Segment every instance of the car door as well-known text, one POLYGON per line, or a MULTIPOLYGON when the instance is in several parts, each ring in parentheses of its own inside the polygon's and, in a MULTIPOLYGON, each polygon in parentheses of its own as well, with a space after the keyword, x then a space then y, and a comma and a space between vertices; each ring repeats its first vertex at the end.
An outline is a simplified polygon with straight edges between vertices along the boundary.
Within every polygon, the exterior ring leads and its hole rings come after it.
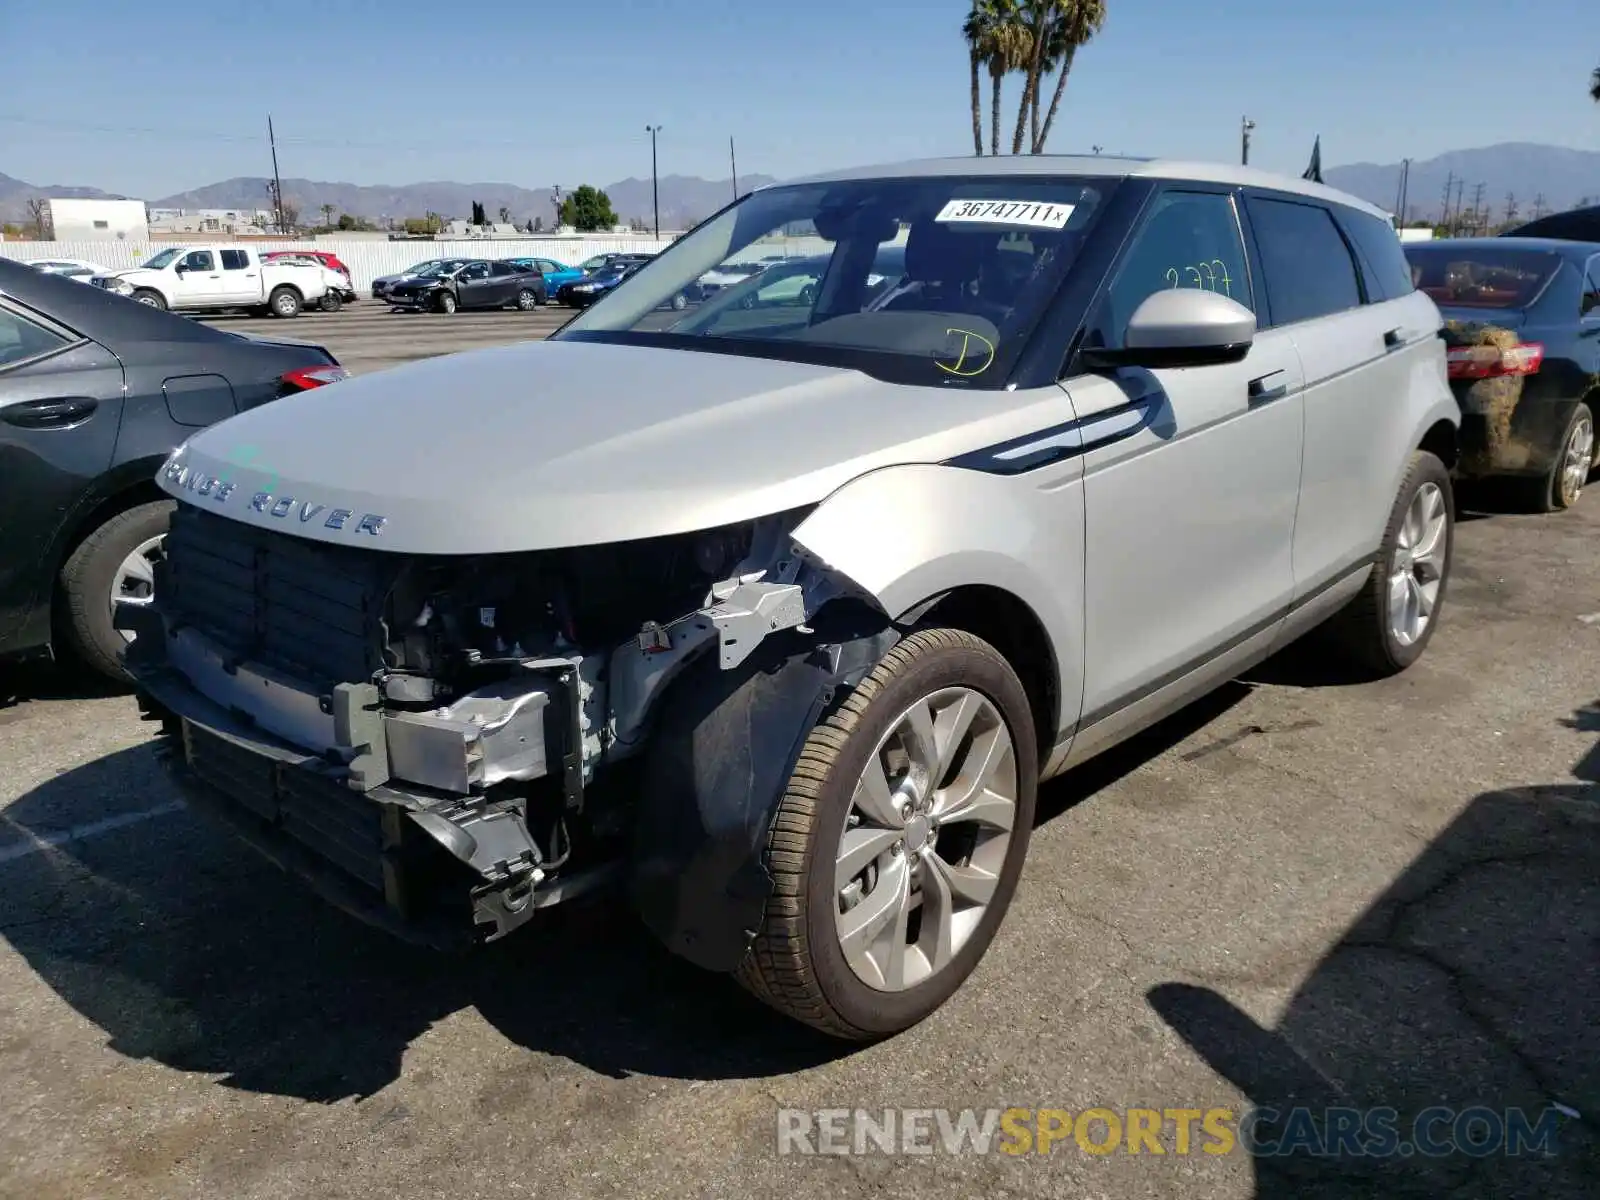
MULTIPOLYGON (((1188 368, 1079 373, 1064 381, 1085 438, 1085 680, 1078 753, 1115 736, 1117 728, 1217 656, 1271 639, 1282 620, 1295 588, 1291 558, 1302 445, 1302 370, 1292 341, 1285 332, 1259 330, 1246 357, 1238 363, 1188 368)), ((1192 287, 1218 291, 1259 313, 1259 291, 1241 230, 1236 197, 1227 189, 1185 184, 1164 187, 1152 197, 1092 313, 1082 345, 1119 348, 1129 319, 1141 302, 1163 288, 1192 287)))
POLYGON ((1436 334, 1431 326, 1432 306, 1411 290, 1410 271, 1394 240, 1400 263, 1389 262, 1388 274, 1404 277, 1391 286, 1406 293, 1386 300, 1375 276, 1365 289, 1354 249, 1330 206, 1306 197, 1250 191, 1245 200, 1274 326, 1291 336, 1305 371, 1305 454, 1294 548, 1294 571, 1300 595, 1309 594, 1344 575, 1377 550, 1394 496, 1401 455, 1410 451, 1412 408, 1397 401, 1406 393, 1408 374, 1422 365, 1436 334))
POLYGON ((501 305, 511 302, 523 286, 533 287, 532 282, 526 278, 523 270, 506 262, 494 262, 490 265, 490 275, 487 292, 491 304, 501 305))
POLYGON ((175 277, 175 296, 180 306, 191 307, 221 303, 223 292, 220 267, 215 253, 210 250, 193 250, 181 257, 174 265, 175 277))
POLYGON ((108 350, 43 316, 0 297, 0 643, 13 634, 50 587, 50 564, 42 561, 57 529, 72 517, 81 497, 112 462, 121 414, 124 380, 121 364, 108 350))
POLYGON ((220 292, 222 301, 242 304, 259 302, 264 299, 260 266, 249 252, 238 249, 222 249, 217 253, 220 260, 220 292))
POLYGON ((1584 365, 1593 376, 1600 377, 1600 254, 1588 260, 1580 318, 1579 343, 1584 349, 1584 365))
POLYGON ((493 306, 493 286, 490 279, 490 264, 486 261, 470 262, 460 270, 456 278, 459 305, 464 308, 481 308, 493 306))

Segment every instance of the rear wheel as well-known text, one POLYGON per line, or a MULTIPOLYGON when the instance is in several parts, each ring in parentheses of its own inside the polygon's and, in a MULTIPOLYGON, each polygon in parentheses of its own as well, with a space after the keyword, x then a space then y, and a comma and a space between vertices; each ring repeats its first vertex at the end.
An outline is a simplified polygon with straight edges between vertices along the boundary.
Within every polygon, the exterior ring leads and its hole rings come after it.
POLYGON ((321 311, 329 313, 340 311, 343 303, 342 298, 338 292, 328 291, 318 300, 318 306, 321 311))
POLYGON ((1579 402, 1570 417, 1549 470, 1538 482, 1535 499, 1541 511, 1552 512, 1571 508, 1578 502, 1595 462, 1596 452, 1594 418, 1587 404, 1579 402))
POLYGON ((166 310, 168 306, 162 294, 152 289, 143 288, 135 290, 131 298, 137 302, 157 309, 166 310))
POLYGON ((1414 453, 1393 506, 1371 577, 1353 600, 1329 621, 1326 631, 1371 676, 1389 676, 1403 671, 1420 657, 1437 626, 1452 564, 1455 512, 1450 473, 1439 458, 1424 450, 1414 453))
POLYGON ((897 645, 836 711, 811 731, 769 832, 765 861, 775 883, 757 937, 737 975, 744 986, 779 1011, 839 1038, 868 1041, 907 1029, 937 1009, 969 976, 991 943, 1015 890, 1031 833, 1037 780, 1036 740, 1028 700, 1011 666, 992 646, 960 630, 934 629, 917 632, 897 645))
POLYGON ((539 299, 536 293, 529 289, 522 289, 516 297, 516 307, 521 311, 531 311, 537 308, 539 304, 539 299))
POLYGON ((280 318, 294 318, 302 312, 303 302, 300 293, 285 284, 274 289, 269 296, 268 307, 273 315, 280 318))
POLYGON ((68 559, 60 575, 63 635, 76 659, 99 674, 118 683, 128 680, 118 656, 131 638, 115 628, 112 615, 120 605, 147 606, 154 596, 154 566, 161 559, 163 541, 175 506, 172 501, 155 501, 136 506, 110 518, 80 543, 68 559))

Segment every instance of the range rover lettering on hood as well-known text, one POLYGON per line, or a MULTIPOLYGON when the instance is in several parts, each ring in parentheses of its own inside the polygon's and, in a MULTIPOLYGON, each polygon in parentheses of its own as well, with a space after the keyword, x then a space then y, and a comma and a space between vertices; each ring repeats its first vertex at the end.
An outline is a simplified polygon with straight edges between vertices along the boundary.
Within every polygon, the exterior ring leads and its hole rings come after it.
MULTIPOLYGON (((323 504, 290 496, 277 496, 263 490, 248 496, 248 507, 255 512, 285 521, 292 515, 303 525, 320 519, 324 528, 378 537, 389 519, 382 514, 370 513, 359 514, 347 508, 328 508, 323 504)), ((239 493, 235 483, 173 461, 164 470, 165 479, 179 490, 223 504, 243 501, 243 493, 239 493)))

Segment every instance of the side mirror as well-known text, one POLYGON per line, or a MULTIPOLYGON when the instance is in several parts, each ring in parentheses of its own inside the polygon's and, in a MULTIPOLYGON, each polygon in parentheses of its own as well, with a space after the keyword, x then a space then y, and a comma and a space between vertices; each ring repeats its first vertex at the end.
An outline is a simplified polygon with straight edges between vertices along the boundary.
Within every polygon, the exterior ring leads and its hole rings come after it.
POLYGON ((175 272, 181 275, 187 271, 188 267, 186 263, 180 260, 179 262, 175 263, 173 268, 175 272))
POLYGON ((1220 365, 1242 361, 1249 352, 1257 326, 1254 313, 1229 297, 1204 289, 1176 288, 1159 291, 1146 298, 1130 317, 1121 348, 1084 350, 1083 359, 1093 368, 1136 366, 1151 369, 1220 365))

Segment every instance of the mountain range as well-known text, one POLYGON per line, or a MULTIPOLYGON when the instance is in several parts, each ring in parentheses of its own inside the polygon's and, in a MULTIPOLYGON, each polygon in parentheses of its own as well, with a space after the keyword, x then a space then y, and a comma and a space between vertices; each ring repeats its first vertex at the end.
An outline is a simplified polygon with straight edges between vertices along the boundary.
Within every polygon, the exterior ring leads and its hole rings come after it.
MULTIPOLYGON (((1507 143, 1453 152, 1410 163, 1406 205, 1410 218, 1426 220, 1440 215, 1447 181, 1460 182, 1459 202, 1453 191, 1451 202, 1470 209, 1482 184, 1481 205, 1499 217, 1511 203, 1520 215, 1571 208, 1581 202, 1600 203, 1600 152, 1531 143, 1507 143)), ((433 211, 447 217, 467 217, 475 200, 493 219, 504 206, 518 224, 539 216, 548 226, 554 214, 552 189, 528 189, 504 183, 427 182, 396 186, 284 179, 283 194, 299 208, 302 219, 315 220, 322 206, 330 203, 337 211, 374 219, 419 217, 433 211)), ((661 226, 681 229, 712 213, 733 197, 733 182, 672 174, 658 179, 661 226)), ((154 208, 265 209, 269 204, 266 178, 238 177, 147 202, 154 208)), ((1402 165, 1359 162, 1325 169, 1325 181, 1392 211, 1397 205, 1402 165)), ((83 185, 38 187, 0 173, 0 219, 26 221, 28 200, 34 196, 107 197, 113 194, 83 185)), ((604 186, 620 219, 652 220, 651 180, 630 178, 604 186)), ((740 192, 777 181, 772 176, 740 176, 740 192)))

